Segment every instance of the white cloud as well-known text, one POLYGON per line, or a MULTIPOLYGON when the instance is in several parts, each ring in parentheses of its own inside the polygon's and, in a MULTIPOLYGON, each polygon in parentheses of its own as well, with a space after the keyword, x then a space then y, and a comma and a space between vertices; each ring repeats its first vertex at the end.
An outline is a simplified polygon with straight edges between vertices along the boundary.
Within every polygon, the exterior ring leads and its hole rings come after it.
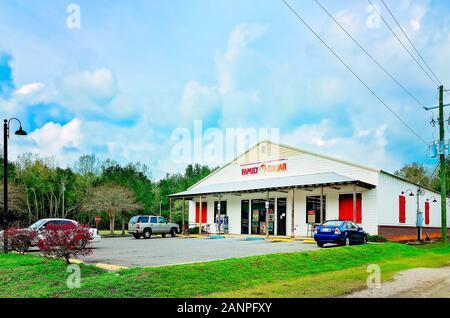
POLYGON ((387 148, 388 143, 385 134, 387 126, 382 124, 374 129, 369 129, 363 132, 357 131, 353 134, 346 136, 341 134, 339 127, 334 127, 329 120, 323 120, 317 123, 301 125, 290 133, 281 136, 282 142, 309 150, 343 159, 354 162, 368 165, 377 168, 381 168, 391 170, 398 167, 399 162, 395 156, 387 153, 387 148))
POLYGON ((409 22, 411 27, 413 31, 417 31, 416 32, 420 30, 422 25, 422 20, 425 15, 427 11, 427 8, 424 6, 419 5, 415 5, 412 9, 412 13, 413 17, 409 22))
POLYGON ((263 35, 266 31, 267 27, 262 25, 256 24, 243 23, 236 26, 230 34, 228 41, 227 49, 224 54, 220 55, 216 60, 219 71, 219 89, 221 94, 225 94, 234 88, 233 78, 233 72, 234 64, 239 57, 240 54, 247 48, 248 44, 263 35))
POLYGON ((202 119, 205 121, 212 117, 217 119, 220 111, 222 118, 227 118, 221 123, 226 127, 235 127, 241 122, 240 118, 244 118, 257 112, 256 104, 260 102, 258 91, 247 91, 241 90, 236 86, 235 79, 241 70, 237 66, 240 58, 248 52, 248 45, 266 32, 267 27, 262 25, 256 24, 243 23, 237 25, 231 32, 228 39, 227 47, 224 53, 217 55, 215 60, 218 72, 217 83, 210 85, 201 84, 197 81, 192 80, 185 85, 180 105, 180 113, 185 122, 197 119, 202 119))
POLYGON ((38 82, 31 82, 33 83, 26 84, 16 90, 16 93, 22 95, 27 95, 31 94, 40 90, 46 86, 42 83, 38 82))
POLYGON ((59 163, 66 164, 68 161, 70 152, 79 148, 81 143, 82 137, 81 121, 76 118, 64 125, 57 124, 50 122, 32 132, 28 137, 28 139, 34 142, 32 152, 36 153, 42 156, 54 156, 59 163))
POLYGON ((195 81, 191 81, 186 84, 184 89, 181 101, 181 112, 185 117, 190 118, 194 117, 197 118, 208 118, 216 112, 220 110, 220 94, 216 87, 203 85, 195 81))
POLYGON ((63 97, 64 101, 74 110, 94 109, 98 111, 105 110, 104 108, 109 105, 118 92, 117 82, 111 70, 107 69, 97 69, 93 71, 85 71, 73 73, 61 80, 58 87, 63 97))

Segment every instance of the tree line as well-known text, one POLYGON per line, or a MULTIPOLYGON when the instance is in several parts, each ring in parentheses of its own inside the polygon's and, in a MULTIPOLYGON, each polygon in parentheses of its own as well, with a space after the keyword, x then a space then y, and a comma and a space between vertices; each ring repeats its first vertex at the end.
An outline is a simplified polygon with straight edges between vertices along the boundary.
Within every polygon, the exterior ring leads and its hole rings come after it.
MULTIPOLYGON (((436 191, 439 192, 441 191, 440 178, 440 170, 439 165, 431 169, 427 167, 420 163, 415 162, 406 165, 394 173, 395 175, 400 177, 409 181, 436 191)), ((446 175, 447 195, 450 195, 450 159, 447 158, 445 163, 446 167, 446 175)))
MULTIPOLYGON (((188 164, 183 173, 166 174, 163 178, 157 181, 153 180, 150 169, 144 164, 139 163, 130 163, 123 165, 113 160, 100 160, 94 155, 84 155, 79 158, 72 167, 62 168, 57 166, 53 158, 40 157, 30 152, 19 156, 15 162, 8 162, 8 189, 9 217, 10 223, 19 226, 28 225, 42 218, 71 218, 92 226, 96 215, 100 215, 102 220, 98 227, 114 229, 117 222, 125 223, 132 215, 142 213, 169 215, 169 194, 183 191, 211 173, 214 169, 207 166, 196 164, 188 164)), ((172 206, 173 222, 181 222, 181 202, 175 202, 172 206)), ((0 157, 0 174, 3 180, 3 158, 0 157)), ((3 214, 3 196, 0 196, 0 208, 3 214)), ((3 182, 0 186, 0 191, 3 192, 3 182)))

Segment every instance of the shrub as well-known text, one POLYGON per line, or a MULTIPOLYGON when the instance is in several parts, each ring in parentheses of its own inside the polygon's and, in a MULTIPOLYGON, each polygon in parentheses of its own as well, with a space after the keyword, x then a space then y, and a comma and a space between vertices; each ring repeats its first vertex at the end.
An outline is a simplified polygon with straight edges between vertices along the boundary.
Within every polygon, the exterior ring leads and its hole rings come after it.
POLYGON ((368 241, 371 242, 387 242, 388 240, 387 238, 382 235, 369 235, 368 237, 368 241))
POLYGON ((70 256, 84 255, 88 255, 92 253, 91 249, 86 247, 88 242, 94 238, 88 226, 78 224, 71 224, 69 225, 49 225, 42 231, 38 242, 38 246, 44 255, 44 256, 49 257, 63 258, 68 264, 70 256))
POLYGON ((196 227, 189 228, 189 234, 198 234, 199 232, 199 228, 198 226, 196 227))
POLYGON ((8 250, 13 250, 23 254, 25 253, 35 240, 37 236, 37 231, 26 228, 8 228, 3 234, 1 239, 1 243, 2 249, 4 242, 4 236, 6 236, 8 245, 8 250))

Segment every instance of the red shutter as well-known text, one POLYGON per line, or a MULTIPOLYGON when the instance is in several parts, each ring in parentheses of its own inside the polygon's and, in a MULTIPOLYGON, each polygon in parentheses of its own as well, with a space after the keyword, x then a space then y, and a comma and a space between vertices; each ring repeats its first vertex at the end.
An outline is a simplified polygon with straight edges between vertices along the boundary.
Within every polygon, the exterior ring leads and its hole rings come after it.
POLYGON ((429 214, 430 205, 429 202, 425 202, 425 224, 429 224, 430 223, 429 214))
POLYGON ((401 195, 399 197, 399 223, 405 223, 406 221, 406 200, 405 196, 401 195))
MULTIPOLYGON (((204 224, 206 224, 207 218, 207 204, 206 202, 202 202, 202 219, 201 223, 204 224)), ((196 211, 195 222, 198 223, 199 223, 199 204, 197 201, 196 206, 196 211)))
MULTIPOLYGON (((344 220, 353 221, 353 194, 342 194, 340 195, 339 196, 339 218, 340 220, 344 220)), ((356 223, 362 223, 362 198, 361 193, 357 193, 356 198, 356 223)))

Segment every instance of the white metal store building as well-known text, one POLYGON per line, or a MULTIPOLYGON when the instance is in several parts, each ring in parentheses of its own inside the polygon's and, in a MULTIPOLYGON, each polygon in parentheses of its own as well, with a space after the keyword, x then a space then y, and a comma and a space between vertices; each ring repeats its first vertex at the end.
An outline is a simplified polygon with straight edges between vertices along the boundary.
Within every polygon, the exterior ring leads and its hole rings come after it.
MULTIPOLYGON (((310 237, 313 225, 332 219, 353 220, 362 226, 368 233, 383 235, 393 240, 407 240, 417 238, 418 234, 423 237, 440 237, 441 218, 439 193, 407 181, 381 170, 288 146, 263 141, 234 160, 214 172, 191 187, 186 191, 170 195, 171 200, 180 199, 189 200, 188 220, 190 224, 208 225, 213 233, 218 233, 217 216, 220 209, 221 220, 226 216, 226 227, 229 234, 291 236, 310 237)), ((447 228, 450 219, 447 215, 447 228)))

